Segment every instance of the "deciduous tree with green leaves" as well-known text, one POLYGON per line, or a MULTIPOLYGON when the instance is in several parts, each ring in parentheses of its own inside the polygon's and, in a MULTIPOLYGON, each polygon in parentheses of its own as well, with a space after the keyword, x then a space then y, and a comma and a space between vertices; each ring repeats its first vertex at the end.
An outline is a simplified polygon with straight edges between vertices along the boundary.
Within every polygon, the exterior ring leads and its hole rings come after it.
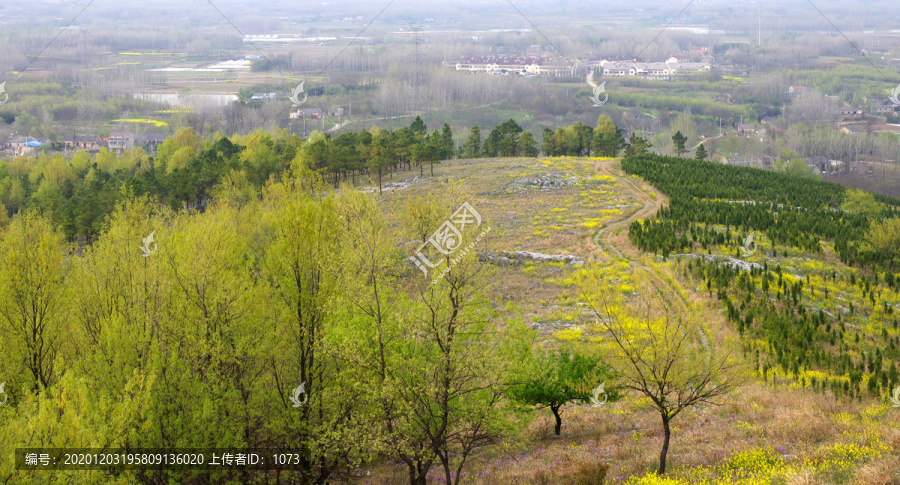
POLYGON ((33 211, 28 210, 15 216, 6 228, 0 241, 0 331, 2 335, 3 350, 1 360, 9 375, 18 376, 10 388, 24 385, 36 391, 51 385, 57 374, 55 367, 57 354, 64 342, 63 338, 70 332, 65 313, 65 279, 70 266, 66 263, 67 251, 62 235, 54 229, 49 219, 33 211))
POLYGON ((848 188, 844 194, 844 200, 841 204, 840 208, 845 211, 871 215, 877 214, 882 210, 882 206, 877 201, 872 193, 858 189, 848 188))
POLYGON ((782 150, 781 156, 775 160, 775 170, 786 174, 809 178, 818 178, 816 174, 809 168, 803 158, 798 154, 791 150, 782 150))
POLYGON ((900 253, 900 217, 895 217, 885 220, 872 222, 863 242, 862 248, 876 254, 881 258, 888 263, 888 270, 892 272, 894 261, 900 253))
POLYGON ((613 387, 613 373, 599 358, 580 353, 571 349, 564 348, 557 351, 540 351, 523 370, 520 380, 510 387, 510 396, 529 405, 549 407, 555 418, 554 434, 560 436, 562 421, 562 408, 566 403, 574 402, 589 403, 595 389, 603 383, 605 392, 601 399, 615 402, 619 397, 619 393, 613 387))

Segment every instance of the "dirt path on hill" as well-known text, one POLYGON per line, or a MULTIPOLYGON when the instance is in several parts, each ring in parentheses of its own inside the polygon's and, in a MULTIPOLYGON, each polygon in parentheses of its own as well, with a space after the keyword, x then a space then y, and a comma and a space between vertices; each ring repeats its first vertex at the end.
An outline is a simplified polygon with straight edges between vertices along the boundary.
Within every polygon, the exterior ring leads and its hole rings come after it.
POLYGON ((641 188, 619 169, 616 174, 611 170, 613 165, 619 161, 607 160, 598 160, 593 167, 600 175, 608 175, 627 187, 639 202, 644 203, 641 208, 629 215, 600 229, 594 236, 595 243, 603 250, 613 253, 620 258, 627 259, 612 240, 613 236, 621 233, 623 226, 627 232, 629 225, 635 220, 648 218, 655 214, 662 206, 662 201, 660 197, 654 198, 645 190, 641 188))
MULTIPOLYGON (((650 190, 643 187, 624 173, 618 165, 618 160, 604 160, 595 162, 594 168, 597 173, 610 176, 627 188, 635 199, 643 205, 637 210, 617 221, 606 225, 597 232, 593 238, 598 247, 609 255, 626 261, 632 264, 640 264, 638 259, 625 253, 633 253, 635 249, 616 246, 622 242, 620 236, 626 234, 626 244, 631 245, 627 238, 627 232, 631 223, 638 219, 647 219, 655 215, 665 202, 665 197, 660 195, 652 196, 650 190)), ((641 264, 641 268, 645 277, 649 279, 659 296, 671 306, 680 306, 682 311, 686 312, 690 311, 689 302, 659 274, 650 268, 641 264), (672 301, 673 294, 676 301, 672 301)), ((709 330, 701 326, 700 338, 703 348, 708 346, 707 334, 709 330)), ((694 292, 689 288, 684 288, 684 292, 689 293, 694 292)), ((674 280, 676 275, 669 275, 674 280)))

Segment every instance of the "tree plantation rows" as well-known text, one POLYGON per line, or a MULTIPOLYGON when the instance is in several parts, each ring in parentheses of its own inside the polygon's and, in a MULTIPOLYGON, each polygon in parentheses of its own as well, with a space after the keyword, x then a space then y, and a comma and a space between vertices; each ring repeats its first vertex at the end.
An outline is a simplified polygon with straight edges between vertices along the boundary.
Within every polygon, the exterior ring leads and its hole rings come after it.
POLYGON ((850 397, 883 396, 900 383, 895 361, 900 355, 900 334, 896 312, 900 305, 894 263, 900 252, 900 220, 896 215, 900 201, 845 188, 832 183, 770 171, 721 165, 670 157, 639 155, 624 158, 623 169, 643 177, 669 197, 669 207, 661 209, 654 219, 631 223, 630 238, 640 248, 667 256, 673 253, 696 253, 681 266, 685 276, 693 279, 721 302, 725 314, 744 338, 744 350, 755 356, 757 370, 763 378, 775 383, 779 378, 850 397), (746 267, 721 261, 729 255, 751 262, 746 267), (831 247, 835 252, 848 267, 826 258, 831 247), (754 230, 754 239, 746 238, 754 230))
POLYGON ((890 264, 888 253, 860 247, 871 220, 879 220, 897 215, 900 200, 871 195, 873 208, 870 213, 841 210, 848 201, 846 189, 838 184, 771 171, 710 163, 694 160, 643 154, 624 158, 621 166, 627 173, 641 176, 669 197, 669 206, 660 210, 656 219, 632 223, 630 231, 631 239, 642 249, 666 255, 693 247, 694 242, 705 250, 712 244, 742 242, 751 231, 763 231, 772 243, 769 252, 777 252, 777 245, 817 252, 821 251, 820 239, 833 240, 835 250, 846 264, 890 264), (726 226, 724 233, 713 230, 710 225, 726 226))
POLYGON ((729 320, 734 323, 745 342, 745 350, 755 356, 756 368, 764 380, 775 382, 778 375, 818 390, 829 389, 836 394, 860 398, 864 396, 885 396, 900 383, 896 362, 900 355, 900 336, 897 313, 894 309, 900 299, 899 290, 890 272, 887 279, 864 278, 824 271, 801 279, 787 272, 780 266, 756 268, 746 271, 698 259, 697 263, 689 263, 685 272, 699 282, 720 301, 729 320), (849 295, 846 310, 839 304, 829 304, 829 299, 844 300, 844 294, 849 295))

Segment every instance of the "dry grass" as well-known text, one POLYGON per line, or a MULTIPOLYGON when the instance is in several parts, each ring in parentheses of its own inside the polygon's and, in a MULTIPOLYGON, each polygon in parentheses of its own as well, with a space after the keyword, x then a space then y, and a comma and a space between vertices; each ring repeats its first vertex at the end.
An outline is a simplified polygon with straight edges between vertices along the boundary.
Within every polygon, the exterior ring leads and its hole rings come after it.
MULTIPOLYGON (((834 397, 800 390, 772 389, 753 383, 741 389, 728 404, 687 410, 675 420, 669 455, 670 477, 681 477, 691 483, 700 467, 723 479, 708 483, 737 483, 725 479, 728 460, 739 453, 768 448, 785 466, 777 481, 762 478, 748 483, 821 484, 825 483, 872 484, 900 484, 900 433, 896 413, 885 412, 874 422, 866 418, 867 403, 834 401, 834 397), (851 443, 865 434, 886 444, 885 453, 855 464, 848 472, 833 473, 828 450, 836 443, 851 443), (842 410, 837 416, 822 410, 837 404, 842 410)), ((627 400, 599 409, 570 406, 565 408, 561 438, 552 435, 553 421, 549 412, 540 413, 518 440, 501 443, 481 450, 467 465, 467 483, 488 484, 538 484, 619 483, 636 476, 643 476, 655 470, 662 441, 661 425, 658 417, 644 402, 627 400)), ((381 470, 364 483, 405 483, 405 467, 395 466, 381 470)))

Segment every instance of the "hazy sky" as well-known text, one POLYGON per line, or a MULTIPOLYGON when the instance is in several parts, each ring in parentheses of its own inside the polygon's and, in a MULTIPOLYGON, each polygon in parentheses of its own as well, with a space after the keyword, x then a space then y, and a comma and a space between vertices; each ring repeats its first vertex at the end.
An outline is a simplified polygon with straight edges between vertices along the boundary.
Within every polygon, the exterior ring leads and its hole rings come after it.
POLYGON ((689 2, 667 1, 622 1, 586 2, 575 0, 456 0, 450 1, 418 0, 335 0, 302 2, 283 0, 238 1, 232 0, 137 0, 49 1, 23 2, 16 0, 1 0, 0 5, 0 29, 18 30, 50 25, 60 27, 70 23, 112 30, 128 26, 160 29, 223 26, 230 24, 247 33, 294 30, 314 26, 324 28, 357 23, 361 26, 378 16, 373 25, 401 25, 408 22, 422 23, 428 26, 456 26, 460 28, 513 28, 534 25, 556 25, 570 21, 589 21, 612 26, 628 23, 666 23, 680 13, 677 22, 714 25, 753 20, 761 13, 767 26, 808 25, 812 20, 830 28, 829 22, 843 30, 900 28, 900 16, 894 15, 896 4, 888 1, 816 1, 812 2, 697 0, 689 2))

